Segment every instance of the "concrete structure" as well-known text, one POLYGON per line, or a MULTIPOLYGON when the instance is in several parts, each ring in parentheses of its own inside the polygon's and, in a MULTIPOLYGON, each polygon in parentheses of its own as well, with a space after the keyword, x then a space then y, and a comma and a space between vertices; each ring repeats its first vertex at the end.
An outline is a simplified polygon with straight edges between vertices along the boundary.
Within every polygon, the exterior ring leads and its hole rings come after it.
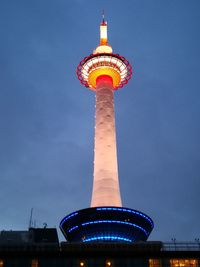
POLYGON ((96 94, 96 108, 95 125, 95 129, 94 170, 93 191, 92 196, 91 207, 102 206, 122 206, 119 186, 118 175, 117 153, 116 144, 115 120, 114 105, 114 99, 112 79, 108 76, 101 76, 97 79, 96 94))
POLYGON ((82 84, 83 84, 96 92, 96 103, 95 126, 94 165, 93 190, 92 194, 91 207, 104 206, 122 206, 119 184, 118 175, 117 150, 116 145, 115 115, 114 108, 114 91, 125 84, 131 77, 132 73, 132 69, 128 61, 118 55, 112 54, 112 47, 108 44, 107 23, 104 18, 100 26, 100 45, 94 50, 93 54, 81 61, 77 69, 77 75, 82 84))
POLYGON ((114 91, 122 87, 128 82, 132 75, 132 68, 128 61, 123 57, 117 54, 113 54, 112 47, 108 44, 107 33, 107 23, 103 18, 100 27, 100 45, 94 50, 92 54, 82 60, 77 68, 77 74, 78 78, 82 84, 92 90, 96 93, 95 133, 94 148, 94 164, 93 187, 91 203, 91 207, 82 210, 76 211, 64 217, 60 224, 61 229, 68 242, 128 242, 145 241, 149 236, 153 228, 153 222, 150 217, 143 213, 129 208, 122 207, 118 175, 118 170, 115 123, 114 100, 114 91))

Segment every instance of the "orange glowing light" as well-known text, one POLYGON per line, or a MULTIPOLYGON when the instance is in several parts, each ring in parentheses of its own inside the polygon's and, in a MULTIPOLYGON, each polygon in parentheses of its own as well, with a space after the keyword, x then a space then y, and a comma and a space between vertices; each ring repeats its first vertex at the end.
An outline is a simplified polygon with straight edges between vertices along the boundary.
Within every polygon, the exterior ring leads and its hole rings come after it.
MULTIPOLYGON (((38 267, 38 260, 37 259, 33 259, 31 262, 31 267, 38 267)), ((1 267, 1 264, 0 266, 1 267)))
POLYGON ((107 266, 111 266, 112 265, 111 261, 107 261, 106 264, 107 266))
POLYGON ((162 267, 162 263, 160 259, 149 259, 149 267, 162 267))
POLYGON ((170 266, 173 267, 197 267, 198 265, 198 263, 196 259, 171 259, 170 262, 170 266))
POLYGON ((92 70, 89 74, 88 79, 88 83, 91 88, 96 88, 96 80, 99 76, 106 75, 112 78, 113 83, 113 87, 116 88, 120 83, 121 79, 120 74, 117 70, 107 67, 103 67, 92 70))

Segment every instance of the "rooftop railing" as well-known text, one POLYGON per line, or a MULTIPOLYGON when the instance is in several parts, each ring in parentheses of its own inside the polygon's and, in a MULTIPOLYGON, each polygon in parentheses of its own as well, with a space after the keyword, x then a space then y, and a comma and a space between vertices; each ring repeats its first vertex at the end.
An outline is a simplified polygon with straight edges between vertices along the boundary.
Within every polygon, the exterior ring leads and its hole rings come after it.
POLYGON ((196 242, 163 242, 162 245, 162 249, 160 250, 165 251, 200 251, 200 242, 198 241, 196 242))
POLYGON ((7 243, 1 244, 0 242, 0 252, 7 251, 14 251, 18 252, 23 251, 77 251, 81 250, 88 251, 113 251, 111 252, 120 251, 151 252, 170 252, 187 251, 189 252, 196 251, 200 252, 200 242, 167 242, 151 241, 146 242, 124 243, 118 243, 114 242, 108 243, 103 242, 85 243, 75 243, 61 242, 60 244, 52 243, 43 243, 35 244, 37 243, 27 244, 11 244, 7 243))

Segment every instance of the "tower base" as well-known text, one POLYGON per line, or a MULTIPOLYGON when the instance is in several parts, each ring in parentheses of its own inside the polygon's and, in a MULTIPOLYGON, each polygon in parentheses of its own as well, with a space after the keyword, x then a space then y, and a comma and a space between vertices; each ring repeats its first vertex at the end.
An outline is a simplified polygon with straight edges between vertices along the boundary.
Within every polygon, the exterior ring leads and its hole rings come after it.
POLYGON ((127 242, 146 241, 150 234, 154 226, 153 222, 150 217, 143 213, 139 211, 127 208, 121 207, 112 207, 98 207, 83 209, 72 213, 63 218, 60 224, 60 228, 65 237, 68 242, 123 242, 127 242))

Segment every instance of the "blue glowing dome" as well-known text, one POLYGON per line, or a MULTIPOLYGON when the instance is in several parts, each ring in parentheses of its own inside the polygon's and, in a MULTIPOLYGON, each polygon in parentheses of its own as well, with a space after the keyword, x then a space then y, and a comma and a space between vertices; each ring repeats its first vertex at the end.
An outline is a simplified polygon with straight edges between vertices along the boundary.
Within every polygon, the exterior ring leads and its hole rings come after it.
POLYGON ((93 208, 89 208, 77 211, 70 214, 63 218, 60 224, 60 228, 65 237, 68 242, 123 242, 127 242, 146 241, 150 234, 154 226, 153 222, 151 218, 145 214, 139 211, 127 208, 115 207, 97 207, 93 208))

